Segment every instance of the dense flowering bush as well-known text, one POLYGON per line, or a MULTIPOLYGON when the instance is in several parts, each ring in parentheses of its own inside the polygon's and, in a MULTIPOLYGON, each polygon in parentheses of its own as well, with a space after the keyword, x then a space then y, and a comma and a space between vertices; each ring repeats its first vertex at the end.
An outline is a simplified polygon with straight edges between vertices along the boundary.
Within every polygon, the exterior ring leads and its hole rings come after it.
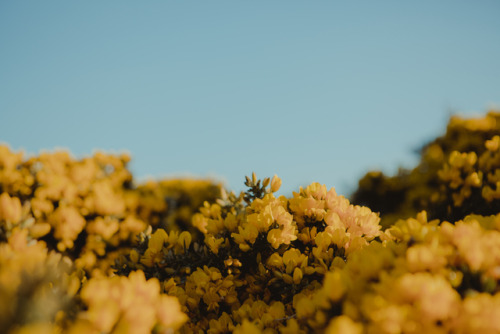
POLYGON ((13 152, 4 144, 0 150, 0 333, 26 331, 33 327, 34 332, 77 328, 86 328, 85 332, 110 332, 112 328, 127 328, 130 333, 157 331, 178 327, 187 320, 181 311, 177 299, 160 294, 160 283, 145 279, 144 273, 139 272, 122 279, 114 276, 113 264, 124 254, 128 254, 137 243, 139 234, 149 228, 171 231, 181 231, 189 228, 192 215, 204 201, 214 202, 220 194, 221 186, 208 180, 176 180, 150 181, 136 186, 126 166, 130 158, 126 155, 112 155, 97 153, 91 157, 75 160, 66 152, 45 153, 24 159, 22 153, 13 152), (146 313, 142 320, 131 315, 137 314, 136 306, 146 313))
MULTIPOLYGON (((212 204, 206 203, 193 218, 193 223, 204 235, 204 243, 193 242, 190 232, 165 232, 161 228, 150 234, 143 234, 141 244, 129 254, 117 268, 119 274, 127 275, 131 272, 140 270, 162 282, 166 294, 176 296, 192 321, 184 327, 184 331, 217 333, 236 330, 242 331, 246 328, 294 333, 301 328, 306 331, 323 329, 327 326, 326 319, 307 319, 311 305, 300 300, 311 296, 319 290, 326 273, 337 268, 341 268, 352 254, 365 247, 380 234, 379 217, 367 208, 351 205, 347 199, 336 194, 334 188, 328 191, 324 185, 314 183, 289 198, 273 195, 280 187, 281 180, 276 176, 271 180, 258 181, 254 175, 246 181, 251 191, 237 198, 232 193, 212 204)), ((325 306, 324 312, 328 313, 331 307, 325 306)))
POLYGON ((127 168, 128 156, 98 153, 78 161, 65 152, 45 153, 27 159, 5 146, 0 146, 0 332, 7 333, 342 333, 500 333, 500 114, 491 112, 482 119, 451 118, 446 135, 425 146, 419 166, 392 178, 373 171, 363 178, 353 200, 370 206, 354 205, 346 198, 318 183, 302 187, 290 196, 276 196, 282 181, 276 176, 259 180, 254 173, 244 181, 249 190, 237 195, 208 180, 161 180, 136 184, 127 168))
POLYGON ((388 227, 398 219, 415 216, 419 211, 426 210, 431 218, 452 221, 462 219, 470 213, 485 215, 491 215, 499 212, 500 202, 500 111, 490 111, 485 117, 479 118, 465 119, 455 116, 451 118, 445 134, 421 148, 421 161, 413 170, 402 170, 395 176, 387 176, 377 171, 368 172, 359 182, 359 187, 352 199, 354 203, 367 206, 376 212, 380 212, 383 226, 388 227))

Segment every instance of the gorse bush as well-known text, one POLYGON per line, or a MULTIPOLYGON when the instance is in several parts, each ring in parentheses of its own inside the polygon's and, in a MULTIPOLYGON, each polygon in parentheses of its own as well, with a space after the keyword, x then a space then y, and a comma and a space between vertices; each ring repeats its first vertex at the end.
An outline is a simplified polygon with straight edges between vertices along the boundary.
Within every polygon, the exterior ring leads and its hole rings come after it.
POLYGON ((425 209, 432 219, 455 221, 463 218, 471 213, 486 215, 498 214, 500 205, 500 112, 491 111, 484 118, 463 119, 457 116, 451 118, 445 134, 421 148, 421 161, 413 170, 401 170, 397 176, 387 176, 377 171, 368 172, 359 182, 359 187, 352 199, 354 203, 367 206, 382 214, 382 226, 388 227, 398 219, 413 216, 425 209))
POLYGON ((126 166, 130 158, 126 155, 117 156, 98 153, 91 157, 75 161, 67 152, 43 153, 36 157, 23 159, 22 153, 11 152, 7 146, 0 146, 0 309, 0 333, 31 330, 64 331, 109 332, 128 328, 129 332, 149 333, 153 329, 178 328, 185 319, 175 298, 160 294, 160 282, 146 281, 144 274, 139 272, 126 278, 113 277, 115 261, 132 250, 137 243, 138 235, 149 228, 176 231, 184 230, 192 215, 204 201, 215 201, 221 190, 221 186, 208 180, 176 180, 152 181, 136 186, 126 166), (147 313, 142 319, 136 319, 137 307, 147 313), (113 318, 102 317, 103 311, 113 312, 113 318), (169 318, 178 311, 178 319, 169 318))
POLYGON ((125 275, 139 270, 163 282, 165 294, 176 296, 192 321, 184 326, 186 331, 218 333, 248 328, 295 332, 302 327, 306 330, 320 330, 326 328, 327 313, 334 312, 334 306, 327 305, 316 312, 324 314, 324 319, 305 319, 301 316, 309 311, 310 305, 300 302, 301 298, 311 298, 319 289, 326 273, 344 265, 349 256, 367 245, 380 234, 379 217, 367 208, 350 205, 348 200, 322 185, 315 183, 288 198, 274 195, 281 182, 280 178, 266 179, 261 183, 254 176, 246 181, 251 190, 238 198, 224 198, 213 204, 206 203, 193 218, 193 223, 204 235, 204 243, 193 242, 189 232, 178 233, 174 231, 168 233, 161 229, 151 234, 144 234, 142 241, 117 268, 119 274, 125 275))
POLYGON ((45 153, 28 159, 4 146, 0 146, 0 333, 312 333, 500 333, 500 114, 491 112, 481 119, 451 118, 446 134, 422 148, 422 160, 416 168, 391 177, 372 171, 361 180, 352 202, 317 182, 302 188, 290 196, 276 196, 282 181, 276 176, 259 180, 255 174, 245 179, 248 190, 237 195, 209 180, 162 180, 136 185, 127 167, 129 156, 98 153, 78 161, 65 152, 45 153))

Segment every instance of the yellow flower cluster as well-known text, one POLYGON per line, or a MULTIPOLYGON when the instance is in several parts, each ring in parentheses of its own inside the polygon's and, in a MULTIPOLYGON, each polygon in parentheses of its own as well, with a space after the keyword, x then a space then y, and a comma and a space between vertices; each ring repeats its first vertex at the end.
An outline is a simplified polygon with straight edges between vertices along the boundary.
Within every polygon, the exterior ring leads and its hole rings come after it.
POLYGON ((55 322, 60 322, 61 318, 58 313, 63 309, 72 309, 72 299, 80 287, 80 278, 72 269, 71 261, 57 253, 48 251, 44 242, 32 240, 28 242, 28 229, 15 229, 4 242, 0 243, 0 333, 15 332, 22 329, 19 324, 36 324, 38 328, 53 329, 55 322))
MULTIPOLYGON (((76 161, 68 152, 45 153, 32 157, 24 158, 22 153, 12 152, 5 144, 0 146, 0 333, 57 333, 69 331, 137 333, 164 332, 178 328, 186 319, 176 298, 160 294, 159 281, 145 280, 144 272, 131 273, 129 277, 115 278, 113 267, 122 254, 128 254, 137 241, 140 233, 160 226, 173 231, 181 231, 202 201, 214 201, 220 192, 220 186, 206 180, 164 180, 136 186, 126 166, 129 160, 127 155, 110 155, 99 153, 76 161), (137 303, 141 301, 145 305, 139 306, 150 319, 137 320, 133 317, 137 303), (94 315, 103 313, 102 320, 94 315), (106 290, 113 295, 102 295, 106 290), (99 302, 106 299, 105 307, 99 302), (111 289, 114 284, 121 287, 111 289)), ((186 234, 178 232, 181 242, 186 234)))
POLYGON ((189 231, 193 234, 197 234, 197 230, 192 227, 191 218, 206 201, 213 202, 220 197, 221 191, 221 186, 209 180, 179 179, 166 179, 157 181, 150 180, 142 184, 138 185, 134 192, 137 196, 138 205, 136 210, 139 218, 153 226, 161 227, 167 230, 189 231))
POLYGON ((168 233, 161 229, 143 235, 141 245, 132 251, 120 264, 118 272, 125 275, 139 269, 163 282, 165 293, 177 297, 191 320, 184 328, 185 333, 198 332, 220 333, 226 331, 245 332, 255 330, 277 331, 291 333, 321 328, 302 320, 304 304, 296 298, 303 296, 309 296, 320 289, 325 274, 335 268, 343 267, 350 256, 365 247, 381 233, 378 216, 367 208, 351 205, 347 199, 336 194, 333 188, 328 191, 324 185, 314 183, 296 193, 290 198, 274 196, 281 183, 280 178, 266 179, 262 183, 254 176, 246 181, 250 191, 237 197, 231 194, 212 204, 207 202, 193 218, 193 224, 204 234, 204 244, 193 242, 189 232, 185 231, 179 235, 175 230, 168 233))
POLYGON ((136 240, 136 236, 150 226, 181 231, 185 229, 193 214, 205 200, 215 201, 220 192, 220 186, 206 180, 164 180, 157 182, 151 181, 139 186, 133 184, 132 176, 126 167, 130 159, 128 155, 124 154, 117 156, 98 153, 91 157, 75 160, 67 152, 43 153, 38 156, 23 160, 23 154, 12 152, 6 145, 0 145, 0 220, 6 221, 0 233, 7 235, 12 228, 18 225, 29 228, 29 233, 32 238, 46 240, 49 246, 73 259, 77 267, 83 269, 93 276, 111 274, 114 262, 123 251, 127 252, 136 240))
POLYGON ((152 234, 143 236, 142 246, 131 252, 123 274, 139 268, 148 274, 159 278, 166 294, 177 297, 191 320, 181 330, 185 333, 307 333, 314 332, 337 333, 457 333, 498 332, 500 323, 496 315, 500 314, 500 213, 493 216, 470 215, 454 224, 437 220, 428 221, 425 210, 412 219, 400 220, 382 234, 377 215, 366 208, 352 205, 343 197, 321 185, 314 183, 287 198, 283 196, 276 198, 270 188, 259 191, 262 197, 249 200, 246 206, 225 200, 203 206, 192 222, 205 234, 205 245, 191 242, 190 238, 158 230, 152 234), (148 261, 150 252, 163 254, 154 265, 148 261), (273 230, 279 230, 279 237, 286 232, 287 237, 277 242, 273 230))
POLYGON ((367 206, 381 214, 383 227, 388 227, 398 219, 415 216, 419 211, 426 210, 431 218, 452 221, 460 220, 472 212, 484 215, 496 214, 500 205, 500 111, 490 111, 485 117, 466 119, 455 116, 451 118, 445 135, 426 145, 421 152, 421 161, 413 170, 400 170, 398 175, 391 177, 386 176, 380 172, 372 171, 360 180, 358 189, 352 199, 354 203, 367 206))
POLYGON ((439 178, 451 192, 454 207, 463 207, 464 201, 469 201, 472 197, 475 201, 480 200, 484 201, 483 210, 488 210, 488 213, 493 213, 500 199, 500 135, 495 135, 490 140, 486 140, 484 144, 486 150, 478 157, 474 151, 470 152, 463 152, 453 151, 449 156, 448 161, 438 173, 439 178))
POLYGON ((254 173, 244 181, 249 190, 236 195, 206 180, 164 180, 135 185, 127 168, 128 156, 99 154, 76 161, 67 152, 45 153, 25 159, 22 154, 0 145, 0 333, 237 333, 241 334, 268 333, 388 334, 397 333, 500 333, 500 113, 491 112, 481 119, 451 118, 446 134, 422 148, 422 161, 416 168, 393 177, 370 171, 362 180, 352 202, 371 206, 355 205, 324 185, 313 183, 288 196, 276 196, 282 181, 276 176, 259 181, 254 173))
POLYGON ((130 333, 145 334, 153 332, 158 333, 167 333, 182 326, 187 320, 187 316, 183 313, 177 299, 160 293, 160 285, 158 280, 153 278, 146 281, 143 271, 132 272, 128 277, 93 278, 84 286, 80 294, 81 298, 87 309, 79 313, 76 321, 71 327, 68 333, 130 333))
POLYGON ((160 293, 160 285, 157 279, 146 280, 144 274, 140 271, 131 273, 128 277, 99 277, 88 280, 81 273, 75 269, 70 259, 54 251, 49 251, 43 241, 29 240, 28 229, 14 229, 5 243, 0 244, 0 332, 5 333, 128 333, 167 333, 181 327, 188 317, 181 311, 181 306, 177 299, 160 293))
MULTIPOLYGON (((500 214, 488 217, 470 216, 454 225, 447 222, 427 221, 426 213, 422 212, 417 217, 399 221, 381 236, 382 242, 374 242, 352 255, 344 266, 327 273, 322 287, 318 293, 311 295, 307 301, 302 301, 304 318, 315 314, 313 320, 321 324, 332 313, 340 313, 351 320, 355 326, 348 332, 383 333, 497 333, 500 329, 500 318, 494 316, 500 314, 500 289, 498 284, 500 271, 500 214)), ((329 328, 336 324, 329 323, 329 328)))

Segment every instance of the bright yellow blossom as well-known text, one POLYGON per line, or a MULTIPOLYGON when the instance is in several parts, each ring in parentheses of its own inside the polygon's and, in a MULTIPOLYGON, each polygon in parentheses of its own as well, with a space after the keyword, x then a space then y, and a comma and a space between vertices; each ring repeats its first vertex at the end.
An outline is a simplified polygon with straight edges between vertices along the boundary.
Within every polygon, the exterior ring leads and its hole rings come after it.
POLYGON ((18 223, 21 218, 21 203, 18 197, 10 197, 8 193, 5 192, 0 195, 0 221, 6 221, 12 223, 18 223))
POLYGON ((325 334, 359 334, 363 333, 363 327, 360 323, 355 323, 353 320, 346 316, 342 315, 333 319, 329 324, 326 330, 325 329, 325 334))

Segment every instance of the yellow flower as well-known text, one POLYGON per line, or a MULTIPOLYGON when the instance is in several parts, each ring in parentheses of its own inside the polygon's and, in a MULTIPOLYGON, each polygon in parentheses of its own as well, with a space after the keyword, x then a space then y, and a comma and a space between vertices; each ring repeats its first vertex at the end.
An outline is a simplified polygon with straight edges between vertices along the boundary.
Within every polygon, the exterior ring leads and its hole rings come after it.
POLYGON ((290 225, 288 226, 283 227, 283 229, 273 229, 268 232, 267 239, 270 244, 276 249, 280 247, 281 244, 289 245, 292 241, 297 239, 296 231, 296 227, 290 225))
POLYGON ((452 251, 450 248, 440 247, 435 238, 435 243, 434 241, 430 245, 420 244, 415 245, 409 248, 406 253, 406 261, 410 272, 416 272, 429 270, 430 271, 435 272, 444 267, 447 263, 446 255, 448 255, 452 251))
POLYGON ((42 216, 50 214, 54 209, 52 202, 50 200, 38 198, 37 199, 36 197, 31 199, 31 207, 33 214, 35 218, 41 218, 42 216))
POLYGON ((300 284, 301 280, 302 280, 303 274, 300 268, 295 268, 293 272, 293 283, 296 284, 300 284))
POLYGON ((280 178, 276 175, 274 175, 271 181, 271 192, 276 192, 280 189, 282 182, 280 178))
POLYGON ((146 226, 145 222, 130 215, 128 215, 124 220, 119 223, 120 228, 118 234, 121 240, 128 240, 133 238, 135 240, 136 235, 145 230, 146 226))
POLYGON ((83 229, 86 223, 85 219, 80 214, 77 209, 71 206, 60 206, 49 216, 49 222, 52 226, 54 230, 54 237, 60 241, 57 246, 60 251, 64 251, 65 249, 73 247, 73 242, 78 236, 83 229))
POLYGON ((253 323, 245 319, 243 322, 241 326, 236 327, 233 333, 236 334, 261 334, 261 330, 253 323))
POLYGON ((158 304, 157 311, 157 317, 161 326, 166 328, 175 329, 179 329, 188 319, 187 315, 181 311, 181 306, 177 298, 165 295, 161 295, 158 304))
POLYGON ((323 286, 322 290, 329 299, 334 302, 339 301, 343 297, 347 290, 346 279, 340 271, 336 270, 336 271, 326 273, 324 280, 323 286))
POLYGON ((187 320, 187 316, 181 312, 180 305, 175 297, 160 295, 160 285, 157 279, 146 280, 143 271, 130 272, 129 277, 93 278, 83 288, 81 294, 82 300, 87 306, 87 310, 80 314, 80 318, 90 321, 92 327, 100 332, 109 332, 113 330, 120 333, 150 333, 156 324, 166 330, 176 330, 187 320))
POLYGON ((89 234, 95 234, 101 236, 104 240, 108 240, 120 229, 119 222, 115 219, 108 216, 104 217, 98 217, 87 225, 86 229, 89 234))
POLYGON ((308 258, 297 249, 293 248, 284 252, 283 257, 283 263, 286 267, 287 269, 287 273, 291 274, 295 267, 300 266, 303 262, 307 260, 307 259, 308 258))
POLYGON ((360 334, 363 332, 363 328, 362 324, 356 323, 350 318, 344 315, 340 315, 342 316, 335 317, 329 324, 325 331, 325 334, 360 334))
POLYGON ((426 211, 422 211, 414 218, 409 218, 405 220, 399 220, 391 227, 385 231, 385 237, 388 239, 402 241, 406 243, 412 240, 419 242, 425 240, 426 238, 437 230, 437 227, 440 222, 438 220, 428 221, 426 211))
POLYGON ((480 293, 475 295, 467 296, 464 300, 461 309, 460 317, 459 315, 454 329, 456 333, 465 333, 469 334, 478 333, 500 333, 500 294, 491 295, 484 293, 480 293))
POLYGON ((243 227, 241 226, 238 227, 238 233, 232 233, 231 236, 235 241, 235 242, 239 244, 240 249, 247 251, 242 248, 249 248, 248 244, 246 244, 247 241, 253 244, 257 238, 259 233, 258 229, 255 225, 247 223, 243 227))
POLYGON ((274 218, 272 214, 271 206, 266 206, 262 211, 258 213, 254 213, 247 216, 247 223, 257 228, 258 231, 261 232, 267 231, 273 222, 274 218))
POLYGON ((198 228, 201 232, 205 234, 208 233, 207 228, 208 222, 208 218, 206 218, 203 214, 199 213, 196 213, 192 218, 192 223, 194 227, 198 228))
POLYGON ((0 148, 0 167, 2 167, 2 169, 9 170, 13 170, 21 163, 23 158, 23 154, 22 152, 16 153, 12 152, 8 146, 1 143, 0 148))
MULTIPOLYGON (((215 238, 215 237, 211 235, 207 235, 206 237, 205 235, 205 243, 214 254, 218 254, 220 246, 224 243, 224 239, 222 238, 215 238)), ((241 245, 240 243, 240 249, 242 245, 242 243, 241 245)), ((245 244, 243 244, 243 245, 247 245, 245 244)))
POLYGON ((272 302, 268 310, 268 314, 271 315, 272 319, 274 320, 281 319, 285 317, 285 307, 283 303, 281 302, 272 302))
POLYGON ((5 221, 13 223, 17 223, 21 219, 22 209, 20 200, 16 197, 10 197, 8 193, 5 192, 0 195, 0 221, 5 221))
POLYGON ((283 260, 281 256, 277 253, 276 252, 272 254, 271 255, 267 260, 267 265, 272 267, 281 268, 283 267, 283 260))
POLYGON ((32 225, 29 229, 29 233, 32 238, 37 239, 38 239, 46 235, 50 232, 51 228, 50 224, 41 222, 32 225))
POLYGON ((315 238, 315 243, 319 249, 324 250, 328 248, 331 245, 332 241, 332 233, 324 232, 318 232, 315 238))
POLYGON ((205 289, 205 290, 202 297, 204 302, 207 306, 207 310, 209 311, 214 310, 218 310, 219 306, 219 302, 221 301, 221 297, 218 293, 216 288, 215 287, 211 287, 207 289, 205 289))
POLYGON ((401 303, 407 303, 415 306, 414 312, 419 312, 421 318, 430 322, 447 320, 455 316, 458 310, 460 296, 442 276, 432 275, 428 273, 421 273, 411 274, 407 273, 398 279, 394 288, 394 293, 401 303))
MULTIPOLYGON (((366 325, 367 329, 367 332, 376 333, 386 333, 390 334, 403 333, 405 328, 406 327, 410 327, 415 324, 408 319, 408 313, 411 312, 411 307, 407 305, 403 306, 391 303, 385 299, 383 295, 366 294, 363 299, 362 309, 364 314, 369 320, 366 325)), ((412 333, 415 332, 415 328, 406 332, 412 333)), ((418 313, 416 317, 420 316, 418 313)))
POLYGON ((342 221, 339 216, 335 211, 329 210, 328 211, 325 216, 325 223, 332 229, 341 229, 345 230, 346 228, 345 224, 342 221))
POLYGON ((313 315, 316 310, 317 305, 315 305, 313 300, 308 296, 301 294, 297 294, 299 295, 294 296, 293 304, 298 319, 305 319, 313 315))
POLYGON ((162 253, 158 252, 154 252, 153 250, 148 248, 144 253, 141 259, 140 260, 141 263, 148 267, 152 267, 157 264, 160 263, 163 258, 163 257, 162 253))
POLYGON ((123 199, 117 189, 114 189, 111 183, 107 181, 100 181, 94 182, 93 187, 93 196, 88 198, 90 198, 93 200, 93 207, 96 213, 102 215, 122 215, 125 209, 123 199))
POLYGON ((316 199, 321 200, 325 199, 327 192, 326 186, 316 182, 315 182, 307 186, 305 190, 300 191, 304 193, 305 197, 311 197, 316 199))
POLYGON ((226 229, 230 232, 233 232, 237 230, 237 227, 239 223, 236 216, 232 213, 228 213, 224 221, 224 225, 226 229))
POLYGON ((494 152, 499 150, 500 146, 500 136, 496 135, 491 139, 485 142, 485 146, 489 151, 494 152))
POLYGON ((298 323, 297 320, 292 318, 292 319, 287 320, 287 324, 286 327, 281 327, 280 329, 280 333, 283 334, 306 334, 307 332, 301 329, 300 328, 298 323))
POLYGON ((441 225, 441 234, 447 238, 450 244, 455 245, 460 256, 466 263, 472 271, 478 271, 481 267, 488 256, 490 257, 489 250, 483 248, 480 242, 482 238, 482 232, 479 224, 476 220, 469 223, 457 222, 454 226, 446 222, 441 225))
POLYGON ((182 248, 182 250, 188 250, 192 240, 192 237, 190 233, 186 231, 184 231, 180 233, 179 238, 177 242, 182 248))
POLYGON ((150 252, 156 253, 160 252, 163 248, 164 243, 168 240, 169 240, 169 237, 166 232, 162 229, 159 229, 155 231, 151 237, 148 242, 148 249, 152 251, 150 252))
POLYGON ((129 256, 132 262, 137 263, 139 260, 140 256, 138 252, 136 252, 138 251, 134 249, 130 252, 129 256))
POLYGON ((212 319, 209 321, 209 325, 210 329, 206 332, 209 334, 215 334, 233 332, 235 327, 233 323, 232 318, 225 312, 223 312, 219 319, 212 319))

